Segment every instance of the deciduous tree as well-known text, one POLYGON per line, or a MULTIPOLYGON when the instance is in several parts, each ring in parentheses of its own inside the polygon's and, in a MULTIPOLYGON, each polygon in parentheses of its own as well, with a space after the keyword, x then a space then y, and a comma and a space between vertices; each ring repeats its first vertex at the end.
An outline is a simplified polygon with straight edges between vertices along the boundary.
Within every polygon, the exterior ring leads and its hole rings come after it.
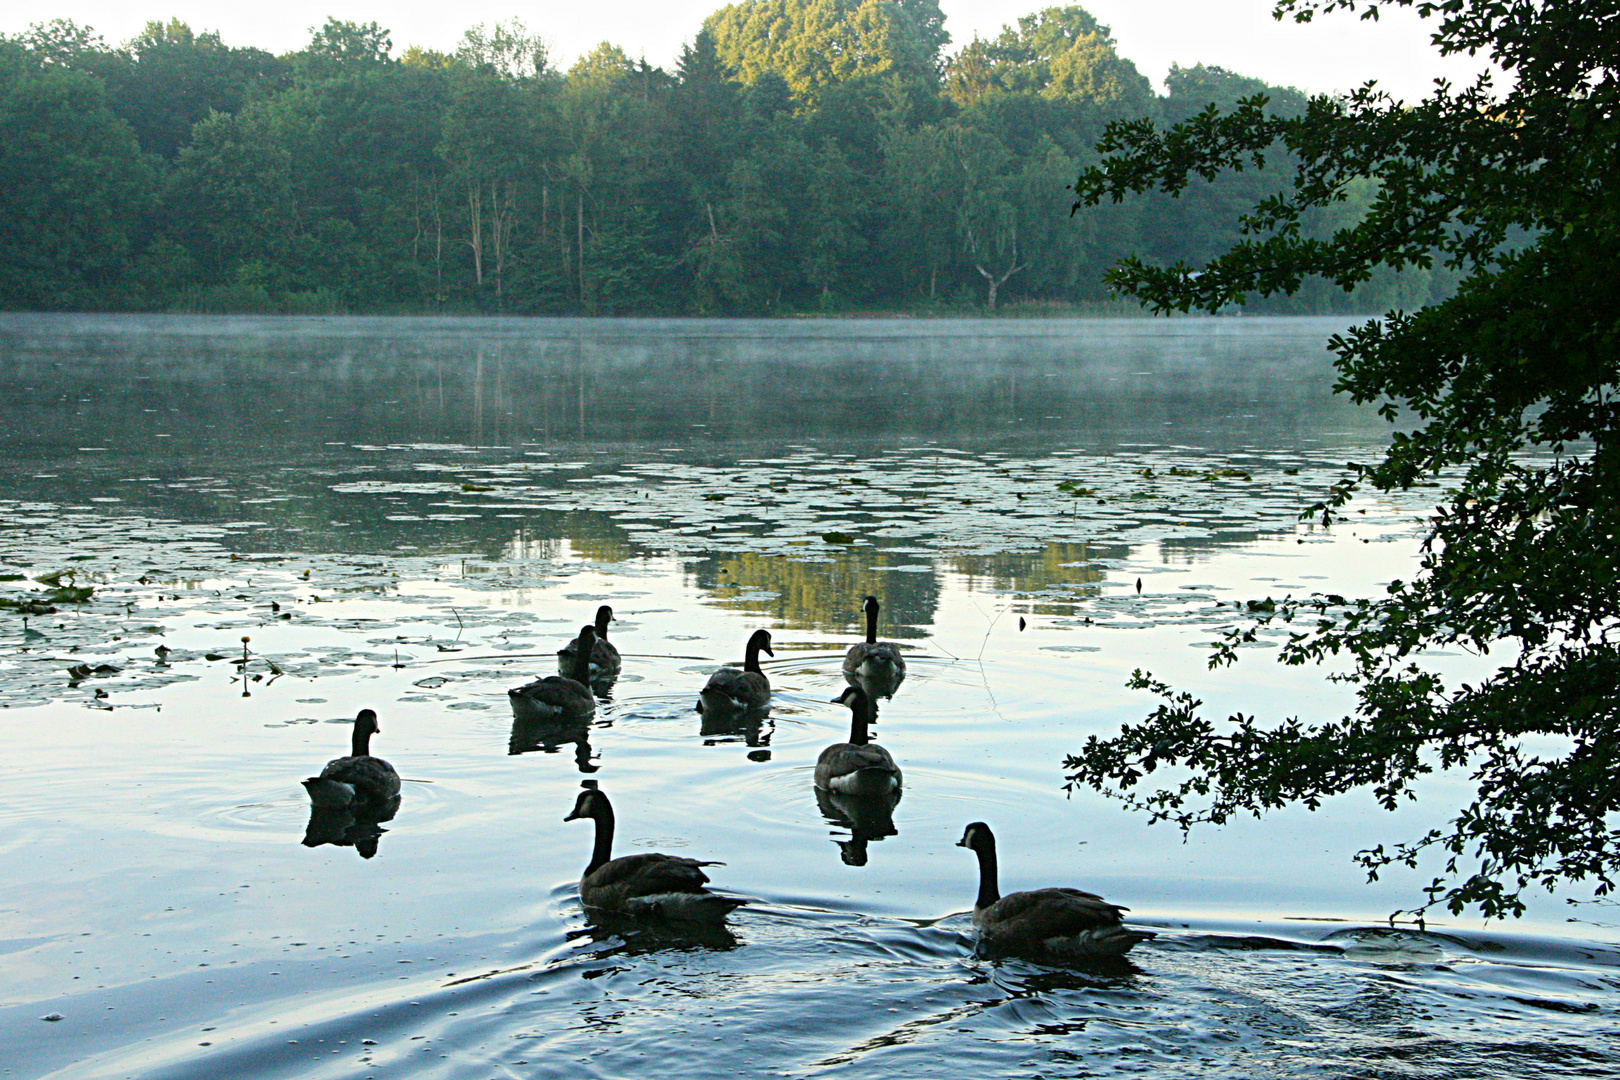
POLYGON ((1356 854, 1373 877, 1392 865, 1431 869, 1422 904, 1495 917, 1523 913, 1526 889, 1584 883, 1603 896, 1620 876, 1620 316, 1620 45, 1610 0, 1278 0, 1274 14, 1306 22, 1325 12, 1412 8, 1430 21, 1442 52, 1481 52, 1507 73, 1501 84, 1440 85, 1423 101, 1401 104, 1369 85, 1344 98, 1314 97, 1298 115, 1277 115, 1260 95, 1204 110, 1166 131, 1137 122, 1111 129, 1104 162, 1078 178, 1081 205, 1152 189, 1176 195, 1227 170, 1282 165, 1287 183, 1240 218, 1241 240, 1201 266, 1123 261, 1110 281, 1158 311, 1218 308, 1253 296, 1296 291, 1311 274, 1350 290, 1379 269, 1445 264, 1464 277, 1453 298, 1359 325, 1333 338, 1341 392, 1407 424, 1380 461, 1362 464, 1308 513, 1329 524, 1359 489, 1396 490, 1445 473, 1456 487, 1433 514, 1415 572, 1372 599, 1314 595, 1254 605, 1254 625, 1238 625, 1214 662, 1231 662, 1238 644, 1280 627, 1283 662, 1299 665, 1346 657, 1359 705, 1346 718, 1203 718, 1197 698, 1139 673, 1135 684, 1166 696, 1155 714, 1110 738, 1092 738, 1069 762, 1074 783, 1093 785, 1184 829, 1365 788, 1389 810, 1415 797, 1421 777, 1437 769, 1470 770, 1476 792, 1443 827, 1356 854), (1368 177, 1378 185, 1366 215, 1318 238, 1301 228, 1307 214, 1342 201, 1368 177), (1487 658, 1477 679, 1453 683, 1423 659, 1433 649, 1465 649, 1487 658))

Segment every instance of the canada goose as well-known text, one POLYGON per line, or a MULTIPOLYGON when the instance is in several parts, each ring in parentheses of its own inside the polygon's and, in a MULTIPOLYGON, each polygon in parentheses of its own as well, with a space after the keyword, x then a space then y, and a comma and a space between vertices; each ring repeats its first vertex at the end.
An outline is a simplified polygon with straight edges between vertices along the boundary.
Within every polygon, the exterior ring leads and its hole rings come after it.
POLYGON ((969 824, 957 846, 970 848, 978 855, 980 882, 972 919, 979 931, 981 944, 993 950, 1032 952, 1067 958, 1122 956, 1138 943, 1157 936, 1151 932, 1128 929, 1122 924, 1122 913, 1127 909, 1104 901, 1100 896, 1069 888, 1047 888, 1000 895, 997 883, 997 860, 994 836, 986 823, 976 822, 969 824))
POLYGON ((867 796, 884 795, 900 789, 903 776, 887 750, 869 740, 868 728, 876 712, 868 695, 859 686, 851 686, 833 702, 847 704, 851 711, 851 730, 848 742, 832 744, 821 752, 814 769, 814 783, 816 787, 839 793, 867 796))
POLYGON ((866 618, 866 641, 849 647, 842 666, 847 681, 860 684, 869 692, 889 697, 905 677, 906 665, 898 646, 890 642, 878 642, 877 637, 879 603, 874 596, 867 596, 863 604, 866 618))
POLYGON ((587 625, 581 628, 577 643, 581 647, 574 657, 574 669, 571 676, 548 676, 507 692, 515 717, 522 720, 553 723, 590 717, 594 712, 597 701, 589 687, 589 659, 593 653, 595 640, 595 626, 587 625))
POLYGON ((381 806, 398 797, 401 789, 400 777, 387 761, 369 755, 370 735, 380 732, 376 712, 366 707, 358 712, 353 728, 351 754, 328 762, 320 774, 302 781, 316 807, 345 807, 357 804, 381 806))
POLYGON ((719 924, 731 910, 746 903, 746 899, 713 893, 704 887, 710 880, 701 868, 721 863, 655 853, 639 853, 614 859, 611 854, 615 825, 614 811, 605 793, 594 787, 595 781, 586 781, 572 811, 563 820, 594 819, 596 832, 592 858, 579 883, 580 898, 589 907, 644 917, 719 924))
POLYGON ((759 664, 759 655, 761 651, 774 657, 769 631, 762 629, 754 632, 747 643, 743 668, 724 667, 713 673, 700 693, 696 710, 705 715, 725 715, 764 709, 770 704, 771 687, 759 664))
MULTIPOLYGON (((596 641, 590 652, 590 675, 593 680, 615 675, 619 672, 621 665, 620 655, 615 646, 608 641, 608 625, 614 618, 611 606, 603 605, 597 609, 594 627, 596 641)), ((558 651, 558 664, 559 674, 572 677, 574 669, 574 659, 579 649, 579 642, 577 638, 558 651)))

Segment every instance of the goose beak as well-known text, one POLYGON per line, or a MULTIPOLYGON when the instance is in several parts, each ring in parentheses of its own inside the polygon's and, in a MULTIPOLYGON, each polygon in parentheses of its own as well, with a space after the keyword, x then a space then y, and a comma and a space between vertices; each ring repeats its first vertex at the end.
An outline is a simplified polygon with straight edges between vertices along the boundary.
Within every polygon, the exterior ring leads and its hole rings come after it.
POLYGON ((580 816, 576 810, 568 813, 562 821, 566 822, 578 819, 580 816))
POLYGON ((966 836, 964 838, 956 842, 955 846, 960 847, 967 847, 966 836))

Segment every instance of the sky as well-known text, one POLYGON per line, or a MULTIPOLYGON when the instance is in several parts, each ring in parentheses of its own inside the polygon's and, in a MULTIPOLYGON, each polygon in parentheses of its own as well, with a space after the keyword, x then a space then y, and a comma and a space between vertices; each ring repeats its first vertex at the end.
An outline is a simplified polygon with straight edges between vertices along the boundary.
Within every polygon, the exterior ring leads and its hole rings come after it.
MULTIPOLYGON (((396 55, 410 44, 450 52, 468 26, 517 18, 545 39, 562 67, 604 39, 655 64, 671 66, 680 49, 723 0, 597 0, 588 4, 537 4, 520 0, 465 0, 453 5, 431 0, 281 0, 271 4, 221 0, 0 0, 0 33, 15 34, 36 22, 63 17, 94 28, 113 44, 130 39, 150 20, 179 18, 197 31, 218 30, 229 45, 252 45, 278 53, 296 50, 328 16, 359 22, 374 21, 391 30, 396 55)), ((1392 13, 1373 24, 1339 12, 1307 26, 1272 21, 1271 0, 1086 0, 1080 5, 1113 30, 1120 51, 1159 87, 1171 65, 1210 64, 1309 92, 1345 91, 1373 78, 1385 89, 1408 101, 1424 95, 1438 75, 1462 83, 1484 68, 1482 62, 1467 57, 1442 59, 1429 44, 1427 26, 1407 10, 1392 13)), ((941 0, 954 48, 1060 0, 941 0)))

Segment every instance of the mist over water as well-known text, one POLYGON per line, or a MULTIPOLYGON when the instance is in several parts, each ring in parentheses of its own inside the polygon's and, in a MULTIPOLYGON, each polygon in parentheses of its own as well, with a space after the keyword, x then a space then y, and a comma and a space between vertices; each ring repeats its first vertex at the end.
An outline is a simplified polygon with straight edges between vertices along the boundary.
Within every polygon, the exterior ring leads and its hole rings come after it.
MULTIPOLYGON (((1319 672, 1279 668, 1265 638, 1237 668, 1209 672, 1204 659, 1238 600, 1314 591, 1366 594, 1413 569, 1418 521, 1437 493, 1364 500, 1331 531, 1298 524, 1297 512, 1388 437, 1377 418, 1330 396, 1329 320, 740 322, 0 317, 0 594, 44 595, 40 576, 95 589, 91 599, 0 621, 0 706, 9 770, 0 791, 0 839, 9 887, 0 905, 0 1075, 21 1077, 1040 1076, 1597 1076, 1618 1050, 1612 910, 1543 897, 1520 925, 1386 923, 1421 896, 1422 872, 1367 884, 1348 859, 1357 848, 1414 835, 1467 796, 1466 777, 1437 777, 1419 805, 1390 816, 1359 795, 1183 838, 1062 785, 1062 755, 1153 708, 1123 683, 1138 666, 1199 694, 1212 715, 1335 716, 1351 702, 1319 672), (1161 934, 1116 969, 1065 968, 975 956, 969 919, 976 867, 955 842, 975 818, 998 829, 1002 890, 1070 884, 1102 893, 1161 934), (597 921, 573 892, 591 849, 590 825, 561 822, 587 777, 615 800, 619 854, 648 849, 722 860, 715 883, 754 899, 719 933, 693 936, 597 921), (873 732, 906 772, 906 793, 880 828, 816 799, 809 771, 820 748, 848 735, 839 664, 869 592, 884 602, 881 635, 906 647, 909 672, 873 732), (555 653, 606 602, 625 668, 589 724, 558 729, 515 722, 504 691, 555 669, 555 653), (373 748, 406 778, 400 810, 388 822, 314 822, 300 781, 343 752, 359 707, 382 718, 373 748), (761 626, 776 638, 770 717, 719 725, 693 712, 697 688, 761 626)), ((1473 658, 1438 657, 1440 669, 1465 678, 1473 658)))

